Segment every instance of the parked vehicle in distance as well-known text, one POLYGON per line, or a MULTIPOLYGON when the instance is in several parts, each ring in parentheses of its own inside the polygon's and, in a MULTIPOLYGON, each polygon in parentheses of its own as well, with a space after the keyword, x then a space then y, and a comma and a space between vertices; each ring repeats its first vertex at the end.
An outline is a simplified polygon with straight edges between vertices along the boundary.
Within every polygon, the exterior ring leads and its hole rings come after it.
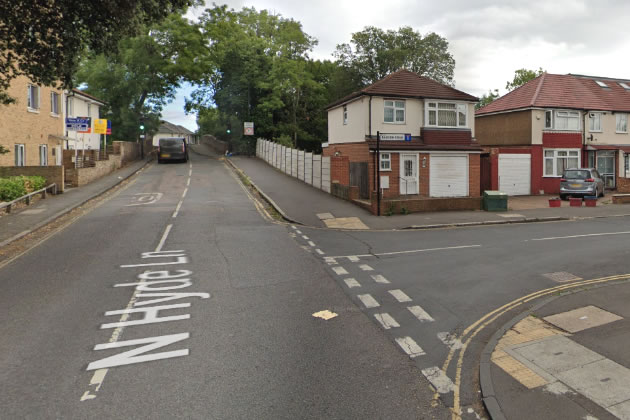
POLYGON ((560 183, 560 198, 564 200, 571 196, 578 197, 591 196, 595 196, 599 197, 604 196, 604 181, 596 169, 592 168, 573 168, 564 170, 560 183))
POLYGON ((166 161, 173 161, 188 162, 188 149, 184 138, 161 138, 158 143, 157 158, 158 163, 162 163, 166 161))

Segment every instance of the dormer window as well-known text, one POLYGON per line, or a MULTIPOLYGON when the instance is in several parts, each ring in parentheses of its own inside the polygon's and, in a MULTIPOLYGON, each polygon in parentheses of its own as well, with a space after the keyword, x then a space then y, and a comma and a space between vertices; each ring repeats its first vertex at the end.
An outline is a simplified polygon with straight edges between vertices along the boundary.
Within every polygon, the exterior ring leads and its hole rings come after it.
POLYGON ((607 84, 602 81, 596 80, 597 85, 603 88, 609 88, 607 84))

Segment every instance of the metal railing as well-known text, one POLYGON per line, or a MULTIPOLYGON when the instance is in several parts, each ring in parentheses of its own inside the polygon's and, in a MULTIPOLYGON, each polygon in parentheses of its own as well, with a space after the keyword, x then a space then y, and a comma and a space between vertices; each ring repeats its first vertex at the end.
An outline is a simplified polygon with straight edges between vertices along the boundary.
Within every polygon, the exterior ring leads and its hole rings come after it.
POLYGON ((47 196, 47 191, 50 190, 54 196, 57 192, 57 187, 55 183, 54 183, 46 187, 23 196, 16 199, 12 201, 4 203, 0 203, 0 209, 6 208, 6 213, 11 213, 12 207, 16 204, 22 201, 26 201, 27 205, 31 205, 32 196, 39 194, 41 194, 44 200, 47 196))

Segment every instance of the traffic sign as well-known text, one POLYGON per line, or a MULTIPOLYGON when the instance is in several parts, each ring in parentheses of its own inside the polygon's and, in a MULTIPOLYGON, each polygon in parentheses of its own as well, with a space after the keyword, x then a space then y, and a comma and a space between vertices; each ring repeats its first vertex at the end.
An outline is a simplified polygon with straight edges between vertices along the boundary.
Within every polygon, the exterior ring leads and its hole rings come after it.
POLYGON ((252 122, 244 122, 244 135, 254 135, 254 123, 252 122))
POLYGON ((108 120, 106 119, 95 119, 94 124, 94 133, 99 134, 107 134, 107 130, 108 120))
POLYGON ((66 130, 71 131, 86 132, 91 129, 91 117, 76 117, 72 118, 67 116, 66 121, 66 130))

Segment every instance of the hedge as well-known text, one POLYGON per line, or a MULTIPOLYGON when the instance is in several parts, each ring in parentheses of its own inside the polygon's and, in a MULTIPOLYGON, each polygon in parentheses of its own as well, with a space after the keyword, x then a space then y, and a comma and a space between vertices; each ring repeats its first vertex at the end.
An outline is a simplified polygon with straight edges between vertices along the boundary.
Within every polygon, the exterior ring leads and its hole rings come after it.
POLYGON ((46 185, 46 181, 44 177, 38 176, 12 176, 14 177, 0 178, 0 201, 12 201, 29 193, 44 188, 46 185))

